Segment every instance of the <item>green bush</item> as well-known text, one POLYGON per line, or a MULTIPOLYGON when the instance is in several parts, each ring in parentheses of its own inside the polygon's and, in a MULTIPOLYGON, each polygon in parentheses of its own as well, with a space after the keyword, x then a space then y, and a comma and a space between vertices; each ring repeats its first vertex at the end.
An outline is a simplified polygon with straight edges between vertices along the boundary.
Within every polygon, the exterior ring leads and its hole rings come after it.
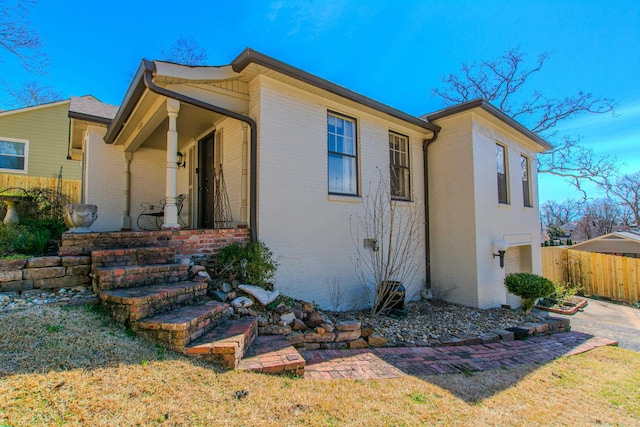
POLYGON ((271 289, 274 276, 278 266, 277 262, 273 258, 273 254, 264 243, 260 242, 250 242, 245 244, 237 242, 222 248, 216 258, 220 273, 230 276, 237 280, 253 285, 262 287, 266 289, 271 289))
POLYGON ((567 300, 572 297, 576 295, 581 289, 581 285, 574 285, 567 282, 561 283, 555 283, 554 286, 555 289, 553 295, 556 299, 561 300, 567 300))
POLYGON ((6 256, 18 254, 31 255, 40 255, 45 253, 51 237, 51 233, 47 229, 19 224, 14 225, 0 226, 0 256, 6 256))
POLYGON ((537 299, 551 295, 555 290, 554 284, 549 280, 541 276, 530 273, 512 273, 505 276, 504 283, 509 292, 522 298, 522 308, 524 312, 528 313, 534 305, 537 299))

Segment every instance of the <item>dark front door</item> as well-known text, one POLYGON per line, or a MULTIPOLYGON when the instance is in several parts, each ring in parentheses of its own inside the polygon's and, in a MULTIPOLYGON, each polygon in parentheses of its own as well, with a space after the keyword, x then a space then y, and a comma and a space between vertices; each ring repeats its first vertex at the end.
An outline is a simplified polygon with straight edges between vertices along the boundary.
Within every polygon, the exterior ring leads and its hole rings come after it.
POLYGON ((215 183, 214 166, 214 133, 212 133, 199 141, 199 162, 198 175, 199 197, 199 228, 210 229, 214 228, 214 187, 215 183))

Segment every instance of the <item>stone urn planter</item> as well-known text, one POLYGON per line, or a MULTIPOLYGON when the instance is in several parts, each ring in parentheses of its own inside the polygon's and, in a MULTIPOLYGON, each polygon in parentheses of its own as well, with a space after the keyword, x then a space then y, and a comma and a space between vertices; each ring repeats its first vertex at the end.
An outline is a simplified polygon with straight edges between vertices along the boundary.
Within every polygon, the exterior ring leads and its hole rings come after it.
POLYGON ((68 233, 88 233, 92 231, 88 228, 98 219, 97 209, 97 205, 89 204, 68 204, 63 207, 63 217, 66 224, 69 228, 68 233))

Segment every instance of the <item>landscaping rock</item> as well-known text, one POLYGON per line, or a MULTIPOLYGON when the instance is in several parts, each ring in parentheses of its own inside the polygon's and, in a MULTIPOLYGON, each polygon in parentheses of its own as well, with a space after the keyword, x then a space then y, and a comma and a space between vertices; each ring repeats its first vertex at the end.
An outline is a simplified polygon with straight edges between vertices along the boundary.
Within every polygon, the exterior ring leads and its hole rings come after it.
POLYGON ((15 259, 13 260, 0 260, 0 271, 11 270, 19 270, 23 268, 26 264, 27 260, 25 259, 15 259))
POLYGON ((280 294, 278 290, 272 291, 268 291, 264 289, 257 286, 243 284, 238 286, 239 289, 251 295, 257 299, 261 304, 265 306, 275 300, 280 294))
POLYGON ((329 323, 324 323, 319 326, 321 327, 327 332, 334 332, 335 329, 333 325, 329 323))
POLYGON ((231 300, 231 305, 236 308, 240 308, 241 307, 245 308, 250 306, 254 303, 253 302, 250 298, 242 296, 235 298, 232 302, 231 300))
POLYGON ((515 338, 514 333, 510 331, 501 329, 497 329, 490 332, 497 334, 499 336, 502 341, 513 341, 515 338))
POLYGON ((361 336, 364 338, 366 338, 374 333, 374 331, 372 328, 368 327, 364 327, 362 328, 361 329, 361 336))
POLYGON ((325 322, 326 324, 325 319, 320 312, 316 311, 311 311, 313 312, 310 312, 305 320, 306 325, 311 328, 313 328, 321 325, 325 322))
POLYGON ((348 341, 352 341, 357 339, 361 337, 360 329, 356 330, 342 331, 337 331, 335 341, 337 342, 348 341))
POLYGON ((295 331, 303 331, 307 329, 306 325, 305 324, 302 320, 296 318, 292 323, 290 326, 295 331))
POLYGON ((267 326, 258 328, 259 335, 286 335, 292 332, 291 327, 287 326, 269 325, 267 326))
POLYGON ((314 311, 315 311, 314 305, 312 303, 306 302, 302 301, 304 302, 301 302, 303 312, 310 313, 314 311))
POLYGON ((352 341, 348 342, 349 349, 359 349, 365 348, 369 347, 367 341, 362 338, 352 341))
POLYGON ((299 332, 292 332, 288 334, 287 333, 286 337, 288 341, 292 344, 300 344, 305 342, 304 336, 305 335, 299 332))
POLYGON ((230 292, 234 289, 233 288, 231 284, 227 282, 223 282, 220 286, 220 291, 225 292, 230 292))
POLYGON ((268 325, 268 319, 262 316, 258 316, 257 319, 259 328, 260 327, 264 327, 268 325))
POLYGON ((372 334, 367 336, 367 341, 369 346, 374 347, 384 347, 387 343, 387 339, 380 335, 376 334, 372 334))
POLYGON ((217 301, 222 302, 226 302, 228 299, 228 294, 224 292, 216 291, 209 291, 209 295, 217 301))
POLYGON ((25 267, 28 268, 35 268, 52 267, 61 266, 61 257, 57 256, 50 256, 48 257, 42 257, 32 258, 28 260, 25 267))
POLYGON ((483 344, 495 343, 500 341, 500 336, 495 333, 488 332, 484 333, 481 333, 479 336, 483 344))
POLYGON ((280 321, 283 322, 284 325, 289 325, 293 323, 296 319, 295 314, 290 312, 291 313, 282 314, 280 317, 280 321))
POLYGON ((353 320, 349 321, 343 321, 336 324, 336 329, 339 331, 352 331, 359 330, 361 327, 361 323, 357 321, 353 320))

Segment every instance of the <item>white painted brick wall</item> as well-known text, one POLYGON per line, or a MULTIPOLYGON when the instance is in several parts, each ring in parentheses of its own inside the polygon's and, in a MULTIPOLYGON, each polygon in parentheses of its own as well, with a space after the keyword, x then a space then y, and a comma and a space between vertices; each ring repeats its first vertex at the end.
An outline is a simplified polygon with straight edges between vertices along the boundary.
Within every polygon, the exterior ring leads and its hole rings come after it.
MULTIPOLYGON (((143 210, 141 203, 146 202, 153 204, 157 206, 161 200, 165 198, 166 178, 166 151, 146 148, 141 148, 133 153, 130 167, 131 173, 130 212, 132 223, 132 228, 138 230, 137 221, 138 217, 143 210)), ((119 179, 123 181, 123 176, 119 179)))
MULTIPOLYGON (((387 180, 389 167, 388 134, 390 129, 409 135, 412 145, 413 187, 416 195, 422 196, 421 144, 424 134, 372 115, 293 88, 260 76, 257 83, 252 81, 252 97, 259 90, 260 177, 259 186, 259 236, 274 252, 280 263, 276 283, 278 288, 286 294, 311 301, 330 308, 329 287, 335 282, 340 283, 345 304, 362 306, 363 292, 357 280, 351 260, 356 254, 351 235, 350 218, 362 211, 361 197, 332 197, 328 196, 327 171, 327 109, 356 118, 358 126, 358 147, 361 194, 368 194, 371 183, 377 185, 381 170, 387 180)), ((416 298, 424 279, 424 251, 416 258, 420 269, 413 284, 406 284, 413 291, 408 298, 416 298)))

